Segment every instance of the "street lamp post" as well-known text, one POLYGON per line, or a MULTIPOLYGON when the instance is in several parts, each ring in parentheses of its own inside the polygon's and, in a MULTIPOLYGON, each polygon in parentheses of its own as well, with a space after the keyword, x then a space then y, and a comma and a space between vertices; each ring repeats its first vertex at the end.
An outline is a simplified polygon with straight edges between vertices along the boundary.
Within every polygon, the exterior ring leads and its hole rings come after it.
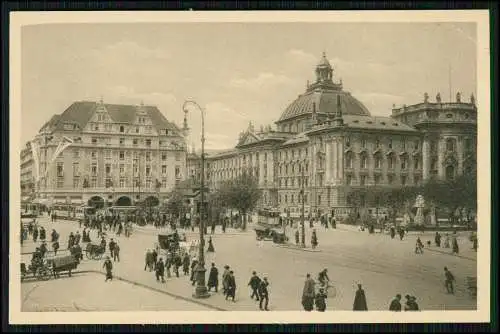
POLYGON ((206 270, 204 264, 205 266, 204 253, 204 222, 204 160, 204 146, 205 140, 204 117, 204 109, 199 106, 195 101, 191 100, 186 100, 184 103, 182 108, 185 114, 188 112, 187 105, 192 104, 200 110, 202 123, 201 126, 202 133, 201 134, 201 200, 200 210, 199 208, 200 218, 199 235, 200 241, 199 246, 198 265, 196 269, 197 275, 197 285, 193 294, 193 298, 206 298, 210 296, 207 288, 205 282, 205 274, 206 270))
POLYGON ((304 169, 303 163, 300 168, 301 170, 301 191, 302 195, 301 216, 301 230, 302 234, 301 239, 301 246, 305 248, 305 191, 304 184, 305 180, 304 169))

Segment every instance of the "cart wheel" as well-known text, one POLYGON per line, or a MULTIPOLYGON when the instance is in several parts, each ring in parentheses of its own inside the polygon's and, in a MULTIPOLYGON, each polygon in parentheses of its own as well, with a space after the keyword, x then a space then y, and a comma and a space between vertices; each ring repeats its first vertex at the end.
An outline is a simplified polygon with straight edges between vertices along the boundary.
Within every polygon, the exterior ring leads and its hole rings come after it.
POLYGON ((44 280, 44 281, 49 279, 50 277, 50 272, 48 268, 44 267, 43 267, 39 269, 37 273, 37 278, 40 280, 44 280))

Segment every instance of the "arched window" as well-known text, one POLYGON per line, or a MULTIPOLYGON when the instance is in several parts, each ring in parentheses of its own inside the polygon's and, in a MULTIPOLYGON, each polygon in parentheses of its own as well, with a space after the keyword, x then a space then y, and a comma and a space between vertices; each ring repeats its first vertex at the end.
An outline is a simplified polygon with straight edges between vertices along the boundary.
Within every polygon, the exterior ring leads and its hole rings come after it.
POLYGON ((361 155, 360 160, 360 168, 364 169, 367 168, 367 159, 366 155, 362 154, 364 155, 361 155))
POLYGON ((382 159, 380 155, 378 153, 375 157, 375 168, 379 169, 382 168, 382 159))
POLYGON ((353 156, 351 152, 348 152, 346 155, 346 160, 345 167, 348 168, 353 168, 353 156))

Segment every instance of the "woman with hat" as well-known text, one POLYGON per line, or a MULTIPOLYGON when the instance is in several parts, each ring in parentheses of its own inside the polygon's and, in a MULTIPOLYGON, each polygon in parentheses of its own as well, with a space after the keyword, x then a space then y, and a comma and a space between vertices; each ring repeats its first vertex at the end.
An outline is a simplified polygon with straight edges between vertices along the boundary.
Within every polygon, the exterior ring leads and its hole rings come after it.
POLYGON ((111 261, 109 256, 106 256, 106 259, 102 267, 106 269, 106 277, 105 282, 106 282, 113 279, 112 273, 113 265, 111 261))
POLYGON ((222 276, 223 290, 224 295, 227 295, 228 289, 228 278, 230 270, 228 269, 231 268, 227 265, 224 266, 224 271, 222 276))

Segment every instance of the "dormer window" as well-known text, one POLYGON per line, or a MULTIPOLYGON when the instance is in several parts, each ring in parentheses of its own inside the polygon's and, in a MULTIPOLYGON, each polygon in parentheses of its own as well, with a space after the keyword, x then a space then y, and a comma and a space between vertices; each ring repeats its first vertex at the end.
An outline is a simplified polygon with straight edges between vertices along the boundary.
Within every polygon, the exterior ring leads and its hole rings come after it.
POLYGON ((99 131, 99 126, 100 125, 96 124, 94 126, 94 131, 99 131))
POLYGON ((124 125, 120 126, 120 132, 123 133, 124 133, 124 126, 122 126, 124 125))
POLYGON ((138 133, 139 133, 139 127, 136 127, 135 132, 138 133))

